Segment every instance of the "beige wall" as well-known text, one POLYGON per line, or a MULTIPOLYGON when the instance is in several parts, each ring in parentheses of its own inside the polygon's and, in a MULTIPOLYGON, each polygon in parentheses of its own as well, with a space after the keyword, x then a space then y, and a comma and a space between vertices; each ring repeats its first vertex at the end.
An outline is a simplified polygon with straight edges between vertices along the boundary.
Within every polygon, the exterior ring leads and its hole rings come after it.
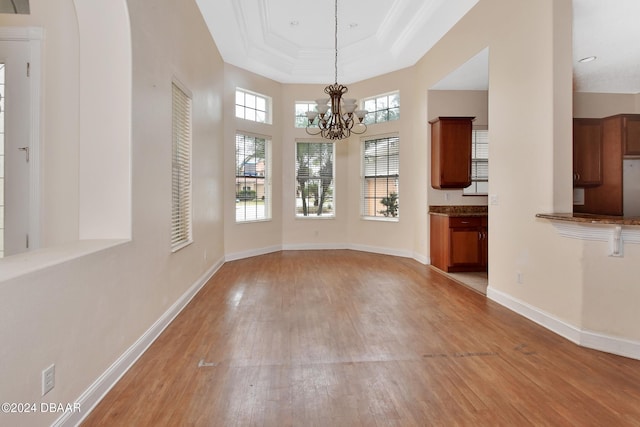
MULTIPOLYGON (((428 206, 433 196, 428 190, 429 88, 482 49, 490 47, 488 122, 491 133, 491 194, 498 196, 498 203, 489 207, 489 296, 501 295, 569 325, 632 340, 640 340, 637 287, 634 268, 640 255, 637 247, 625 247, 625 258, 607 258, 605 242, 588 242, 560 237, 550 222, 534 218, 536 213, 571 210, 571 0, 510 1, 482 0, 429 53, 411 68, 348 85, 353 96, 360 98, 396 90, 401 92, 402 109, 400 121, 371 126, 366 137, 396 133, 400 135, 400 222, 363 221, 359 216, 360 168, 360 136, 336 144, 336 218, 327 220, 294 219, 294 141, 309 138, 303 130, 293 128, 293 102, 316 99, 324 85, 282 85, 228 65, 224 65, 194 2, 163 2, 161 6, 150 0, 127 0, 132 42, 131 240, 93 254, 70 259, 0 283, 0 378, 0 401, 40 402, 40 370, 55 362, 57 385, 44 401, 73 402, 196 282, 229 255, 241 256, 279 248, 346 247, 384 251, 428 261, 428 206), (171 81, 176 78, 194 94, 193 149, 194 243, 173 255, 169 252, 171 81), (273 138, 273 219, 269 222, 235 225, 232 201, 234 196, 233 141, 237 129, 273 138), (266 94, 274 98, 274 125, 253 125, 236 120, 231 113, 235 86, 266 94), (516 272, 522 273, 523 284, 516 283, 516 272)), ((35 25, 47 28, 44 147, 67 143, 71 159, 46 151, 45 173, 54 183, 76 186, 79 172, 66 170, 83 143, 78 106, 68 99, 68 115, 53 106, 58 76, 64 89, 83 97, 77 84, 80 36, 72 29, 75 17, 72 0, 58 2, 56 11, 50 11, 47 0, 32 0, 32 15, 10 25, 35 25), (52 124, 52 117, 60 117, 60 123, 52 124)), ((46 217, 63 228, 45 234, 52 245, 77 239, 79 196, 74 189, 63 195, 75 209, 53 206, 56 195, 47 187, 46 217)), ((56 414, 11 419, 11 425, 41 425, 51 423, 56 414)), ((77 250, 72 244, 58 252, 77 250)), ((109 2, 115 9, 125 3, 109 2)), ((127 23, 113 22, 115 29, 127 23)))
POLYGON ((282 171, 282 147, 287 145, 282 136, 284 124, 283 116, 289 118, 290 112, 283 113, 280 106, 283 105, 282 84, 231 65, 226 64, 224 79, 224 104, 226 113, 224 120, 224 175, 227 179, 224 188, 224 198, 218 202, 224 206, 225 253, 228 259, 232 259, 280 249, 282 240, 282 187, 281 183, 282 171), (235 198, 235 137, 237 132, 242 132, 271 139, 272 203, 272 218, 268 221, 236 223, 235 204, 231 203, 235 198), (272 123, 268 124, 252 122, 235 117, 235 91, 237 87, 265 95, 272 98, 272 123))
MULTIPOLYGON (((31 0, 32 14, 2 25, 40 26, 45 28, 44 59, 45 71, 44 122, 45 223, 60 226, 45 233, 49 248, 16 260, 2 260, 0 266, 5 272, 17 263, 42 262, 29 273, 0 282, 0 400, 12 402, 74 402, 184 294, 224 260, 223 207, 223 121, 224 65, 194 2, 163 2, 162 7, 145 0, 94 2, 90 0, 60 1, 31 0), (131 136, 114 142, 116 147, 130 146, 123 154, 131 161, 123 170, 111 168, 106 173, 127 178, 132 205, 128 208, 132 231, 130 241, 87 255, 81 255, 100 243, 93 241, 60 244, 78 239, 80 197, 78 193, 78 152, 88 134, 80 132, 87 114, 78 111, 78 99, 87 99, 79 79, 78 63, 89 59, 80 57, 78 45, 88 22, 76 23, 75 5, 91 15, 97 12, 112 31, 131 38, 133 64, 112 63, 96 75, 109 84, 115 76, 123 72, 130 78, 129 99, 133 110, 131 136), (171 171, 171 82, 175 77, 193 94, 193 189, 194 243, 174 254, 170 252, 171 171), (44 399, 40 394, 40 371, 52 363, 56 364, 56 386, 44 399), (68 200, 71 207, 56 205, 68 200)), ((2 418, 1 422, 16 426, 49 425, 61 414, 50 413, 2 418)), ((92 114, 109 105, 110 97, 100 97, 84 105, 92 114)), ((98 188, 105 184, 105 176, 94 174, 98 188)), ((126 123, 117 122, 118 132, 128 128, 126 123)), ((95 49, 94 55, 107 54, 95 49)))
POLYGON ((573 94, 573 116, 581 118, 600 118, 623 113, 640 113, 640 106, 638 102, 640 95, 636 94, 589 93, 585 93, 577 92, 573 94))
MULTIPOLYGON (((580 326, 582 305, 581 242, 559 238, 549 222, 535 220, 537 212, 568 211, 571 207, 571 4, 569 0, 540 2, 483 0, 462 19, 416 66, 416 74, 421 77, 416 83, 416 91, 428 96, 428 89, 479 51, 489 46, 489 70, 488 121, 491 139, 490 158, 491 165, 490 194, 498 197, 498 204, 489 206, 489 283, 491 291, 499 292, 571 324, 580 326), (516 280, 519 271, 524 283, 519 285, 516 280)), ((414 136, 418 139, 428 140, 428 127, 424 126, 414 136)))

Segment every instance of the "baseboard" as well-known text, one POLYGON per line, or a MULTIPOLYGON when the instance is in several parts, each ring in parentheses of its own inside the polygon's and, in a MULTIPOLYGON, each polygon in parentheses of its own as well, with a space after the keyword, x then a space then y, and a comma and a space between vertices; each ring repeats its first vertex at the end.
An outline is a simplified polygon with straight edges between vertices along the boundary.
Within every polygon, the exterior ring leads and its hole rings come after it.
POLYGON ((224 259, 220 259, 195 282, 160 318, 128 349, 75 401, 80 404, 82 412, 71 411, 62 415, 51 425, 56 427, 77 426, 94 408, 120 379, 159 336, 164 330, 186 306, 199 291, 224 263, 224 259))
POLYGON ((266 254, 283 250, 283 245, 275 245, 267 247, 238 252, 226 254, 225 257, 225 262, 248 258, 252 257, 266 254))
POLYGON ((638 360, 640 360, 640 342, 635 342, 633 341, 589 331, 582 331, 581 345, 585 347, 618 355, 638 360))
POLYGON ((548 313, 489 286, 487 289, 487 298, 496 302, 534 322, 571 341, 578 345, 600 351, 640 360, 640 342, 636 342, 617 337, 607 335, 581 329, 559 319, 548 313))
POLYGON ((339 250, 350 249, 350 245, 342 243, 323 243, 313 244, 305 243, 303 244, 287 244, 283 245, 282 249, 285 250, 339 250))
POLYGON ((411 258, 424 265, 430 265, 430 258, 423 255, 408 251, 390 248, 378 247, 365 245, 353 244, 323 243, 315 244, 303 243, 305 244, 294 244, 276 245, 263 248, 255 249, 227 254, 224 261, 230 261, 243 259, 283 250, 342 250, 346 249, 388 255, 411 258))
POLYGON ((409 251, 402 250, 391 248, 379 247, 366 245, 354 244, 353 245, 349 245, 348 249, 365 252, 387 255, 402 257, 407 258, 413 258, 413 253, 409 251))

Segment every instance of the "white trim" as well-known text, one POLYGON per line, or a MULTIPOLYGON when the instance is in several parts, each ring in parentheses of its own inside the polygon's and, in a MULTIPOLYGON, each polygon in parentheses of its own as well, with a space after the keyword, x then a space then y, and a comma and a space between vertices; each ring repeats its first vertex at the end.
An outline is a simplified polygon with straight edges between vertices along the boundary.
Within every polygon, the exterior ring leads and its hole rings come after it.
POLYGON ((346 250, 351 249, 351 245, 347 244, 329 243, 319 243, 315 244, 303 243, 298 244, 283 244, 283 250, 346 250))
POLYGON ((281 244, 272 246, 244 251, 231 253, 225 255, 225 262, 248 258, 252 257, 266 254, 283 250, 281 244))
POLYGON ((371 246, 365 245, 356 244, 352 245, 351 244, 349 249, 366 252, 388 255, 401 257, 408 258, 413 258, 413 253, 405 250, 399 249, 380 247, 371 246))
POLYGON ((488 298, 563 337, 578 345, 600 351, 640 360, 640 342, 631 341, 623 338, 611 336, 590 331, 580 329, 548 313, 489 286, 487 289, 487 298, 488 298))
MULTIPOLYGON (((609 242, 617 227, 621 225, 613 224, 581 223, 575 223, 564 221, 555 221, 551 221, 558 234, 564 237, 584 240, 609 242)), ((640 228, 636 227, 631 228, 622 226, 622 233, 621 237, 623 242, 636 244, 640 243, 640 228)))
POLYGON ((274 252, 281 251, 306 250, 350 250, 381 254, 401 257, 410 258, 424 265, 430 265, 430 258, 415 252, 392 248, 378 247, 356 244, 319 243, 315 244, 302 243, 300 244, 291 244, 277 245, 256 249, 231 253, 225 255, 225 261, 230 261, 248 258, 274 252))
POLYGON ((582 331, 581 342, 580 344, 585 347, 610 353, 620 355, 626 357, 640 360, 640 342, 638 342, 589 331, 582 331))
POLYGON ((79 425, 120 379, 159 336, 164 330, 186 306, 224 263, 224 259, 220 259, 195 282, 164 314, 91 385, 80 396, 76 401, 82 408, 82 412, 68 412, 59 417, 51 426, 59 427, 79 425))

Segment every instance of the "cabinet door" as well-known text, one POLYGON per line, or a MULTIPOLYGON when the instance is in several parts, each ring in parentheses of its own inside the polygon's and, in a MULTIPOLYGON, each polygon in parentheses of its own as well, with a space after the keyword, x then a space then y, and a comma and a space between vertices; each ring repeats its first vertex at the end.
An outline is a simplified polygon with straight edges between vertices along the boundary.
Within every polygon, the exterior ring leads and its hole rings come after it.
POLYGON ((573 175, 575 187, 583 187, 596 186, 602 184, 602 123, 600 119, 574 119, 573 134, 573 175))
POLYGON ((436 189, 451 188, 467 188, 471 183, 471 167, 472 117, 439 117, 438 119, 431 121, 431 186, 436 189))
POLYGON ((480 243, 481 238, 478 229, 457 229, 453 228, 450 233, 451 243, 451 266, 480 266, 482 263, 482 255, 480 243))
POLYGON ((640 115, 632 115, 628 116, 625 116, 623 122, 623 129, 624 151, 624 155, 640 155, 640 115))

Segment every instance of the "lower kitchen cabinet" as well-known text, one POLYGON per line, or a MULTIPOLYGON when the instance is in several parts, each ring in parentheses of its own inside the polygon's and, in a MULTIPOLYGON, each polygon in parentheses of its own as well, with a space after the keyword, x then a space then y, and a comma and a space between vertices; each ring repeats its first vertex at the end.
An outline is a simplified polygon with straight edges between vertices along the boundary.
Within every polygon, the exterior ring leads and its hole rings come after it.
POLYGON ((488 235, 487 216, 458 216, 430 215, 430 242, 431 264, 436 267, 446 272, 456 272, 487 271, 488 235))

